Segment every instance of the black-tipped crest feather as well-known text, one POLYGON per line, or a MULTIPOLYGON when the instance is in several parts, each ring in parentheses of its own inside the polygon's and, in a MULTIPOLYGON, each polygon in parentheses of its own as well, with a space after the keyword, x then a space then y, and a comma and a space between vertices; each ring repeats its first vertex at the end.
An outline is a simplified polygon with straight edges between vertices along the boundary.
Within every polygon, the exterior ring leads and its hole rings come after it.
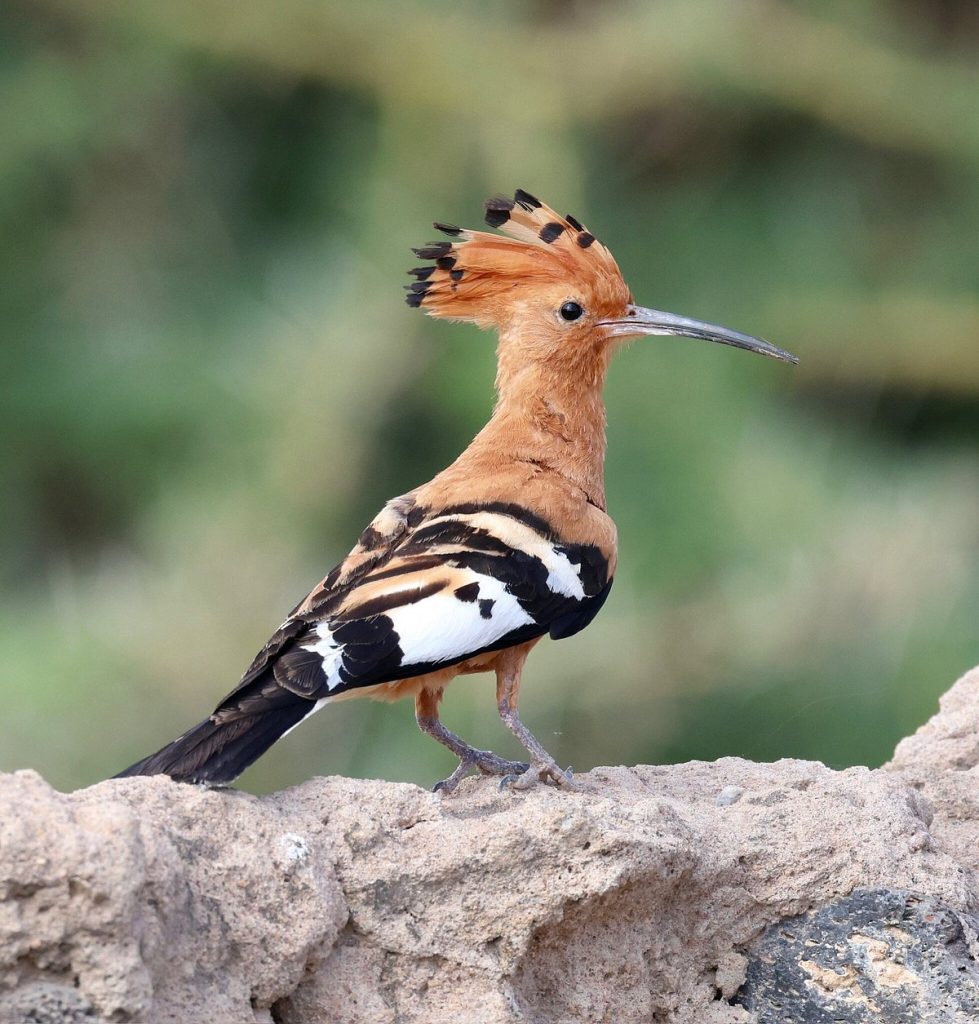
POLYGON ((514 194, 514 201, 528 211, 542 207, 543 203, 536 197, 522 189, 517 188, 514 194))
POLYGON ((572 216, 562 217, 533 194, 518 188, 512 198, 496 194, 484 202, 486 224, 500 231, 500 236, 436 221, 435 228, 453 237, 454 242, 431 242, 412 251, 421 258, 434 261, 434 267, 409 270, 418 281, 430 283, 428 288, 410 286, 407 304, 414 308, 424 308, 430 315, 472 321, 483 326, 492 325, 495 304, 518 288, 546 280, 621 281, 621 276, 610 253, 585 229, 581 222, 572 216), (539 258, 542 247, 552 254, 553 262, 539 258))

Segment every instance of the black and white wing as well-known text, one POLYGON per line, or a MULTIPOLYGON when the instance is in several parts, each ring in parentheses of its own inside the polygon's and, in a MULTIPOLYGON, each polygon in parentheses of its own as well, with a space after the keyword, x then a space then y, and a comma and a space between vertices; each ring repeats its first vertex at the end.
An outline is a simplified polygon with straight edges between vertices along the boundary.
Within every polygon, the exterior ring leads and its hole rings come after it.
POLYGON ((413 677, 548 633, 561 639, 582 629, 597 612, 608 593, 607 561, 595 547, 561 545, 542 531, 540 520, 508 505, 506 510, 455 508, 422 522, 381 565, 361 578, 351 590, 317 607, 290 647, 278 655, 273 671, 282 685, 296 686, 317 701, 355 689, 413 677))
POLYGON ((588 624, 601 607, 611 586, 607 555, 592 545, 562 544, 546 521, 518 506, 517 504, 461 505, 434 513, 413 508, 405 516, 405 528, 376 555, 365 559, 362 551, 358 570, 351 572, 345 561, 289 617, 211 718, 167 748, 128 771, 134 774, 158 772, 209 782, 229 782, 278 738, 328 701, 353 690, 375 687, 420 675, 547 634, 557 639, 572 635, 588 624), (190 754, 170 763, 189 740, 195 744, 190 754), (222 729, 234 733, 234 742, 219 744, 222 729))

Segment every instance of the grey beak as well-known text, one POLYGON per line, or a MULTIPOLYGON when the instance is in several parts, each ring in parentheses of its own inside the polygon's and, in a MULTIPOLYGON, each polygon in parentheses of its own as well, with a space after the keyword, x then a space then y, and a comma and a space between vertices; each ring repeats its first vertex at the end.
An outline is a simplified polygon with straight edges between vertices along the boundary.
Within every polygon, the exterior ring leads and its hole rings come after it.
POLYGON ((797 357, 761 339, 738 332, 725 327, 653 309, 629 305, 626 319, 602 322, 598 325, 606 327, 610 336, 622 338, 650 335, 668 335, 688 337, 724 344, 795 364, 800 361, 797 357))

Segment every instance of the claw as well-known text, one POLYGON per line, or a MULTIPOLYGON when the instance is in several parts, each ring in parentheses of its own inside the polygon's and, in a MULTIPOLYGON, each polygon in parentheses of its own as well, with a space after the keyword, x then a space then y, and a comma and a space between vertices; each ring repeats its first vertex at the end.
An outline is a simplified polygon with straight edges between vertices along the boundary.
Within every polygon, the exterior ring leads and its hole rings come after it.
POLYGON ((473 766, 473 762, 468 759, 461 759, 457 767, 449 777, 435 784, 433 788, 433 792, 448 796, 454 792, 460 782, 471 770, 473 766))
POLYGON ((527 763, 510 761, 488 751, 474 751, 474 756, 462 758, 454 772, 447 778, 433 786, 433 792, 448 796, 454 792, 461 780, 474 771, 478 771, 484 776, 503 776, 503 782, 521 777, 531 768, 527 763))

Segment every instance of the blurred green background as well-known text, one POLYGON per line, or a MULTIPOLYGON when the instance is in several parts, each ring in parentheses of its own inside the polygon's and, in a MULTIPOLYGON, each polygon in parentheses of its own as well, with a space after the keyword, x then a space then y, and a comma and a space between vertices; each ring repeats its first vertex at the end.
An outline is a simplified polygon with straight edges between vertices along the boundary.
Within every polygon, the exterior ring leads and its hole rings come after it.
MULTIPOLYGON (((292 605, 341 557, 384 500, 432 476, 468 442, 492 408, 493 337, 408 310, 400 287, 434 219, 479 226, 482 198, 520 186, 584 220, 613 250, 639 302, 756 332, 802 356, 798 369, 715 346, 664 338, 638 343, 620 355, 609 380, 608 504, 620 527, 621 567, 607 608, 584 635, 538 647, 525 674, 524 718, 561 761, 576 767, 736 755, 877 764, 935 708, 938 695, 979 657, 979 7, 971 0, 693 0, 490 3, 7 0, 0 13, 0 251, 3 528, 0 556, 0 770, 32 766, 62 789, 94 783, 206 716, 292 605)), ((450 756, 414 730, 411 705, 354 702, 328 709, 273 749, 241 782, 257 792, 333 772, 431 783, 452 769, 450 756)), ((495 714, 492 677, 468 677, 449 689, 444 719, 475 743, 516 752, 495 714)))

